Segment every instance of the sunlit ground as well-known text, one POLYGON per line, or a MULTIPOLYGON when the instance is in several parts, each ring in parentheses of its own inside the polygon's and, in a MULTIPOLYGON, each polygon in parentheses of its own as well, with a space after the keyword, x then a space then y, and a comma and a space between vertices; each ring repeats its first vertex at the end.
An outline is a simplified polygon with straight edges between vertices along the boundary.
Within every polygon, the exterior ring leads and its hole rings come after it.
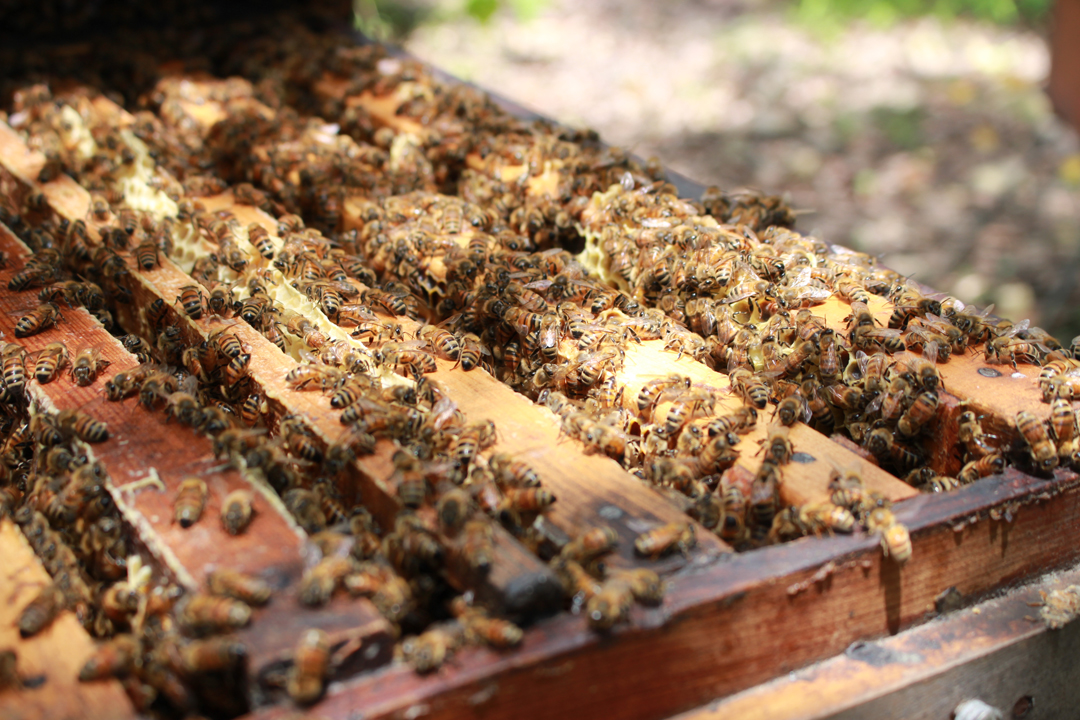
POLYGON ((785 194, 801 213, 798 227, 823 239, 880 255, 891 267, 969 302, 996 303, 997 312, 1012 318, 1030 317, 1067 340, 1080 331, 1080 294, 1074 293, 1080 262, 1080 161, 1076 134, 1053 116, 1042 88, 1050 65, 1045 41, 1034 32, 969 22, 926 19, 895 24, 885 30, 852 22, 829 31, 809 28, 775 5, 725 0, 553 0, 530 22, 503 11, 484 28, 466 18, 420 26, 405 43, 409 50, 443 68, 562 121, 594 127, 609 142, 627 147, 704 183, 731 189, 746 187, 785 194))

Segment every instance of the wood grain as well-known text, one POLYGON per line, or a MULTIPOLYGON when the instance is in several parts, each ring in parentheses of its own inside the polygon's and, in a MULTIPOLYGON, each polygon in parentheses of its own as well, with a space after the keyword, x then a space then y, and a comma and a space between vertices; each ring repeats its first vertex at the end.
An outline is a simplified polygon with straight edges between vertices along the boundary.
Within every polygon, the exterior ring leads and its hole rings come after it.
POLYGON ((43 679, 39 686, 0 691, 0 716, 8 720, 44 720, 58 718, 84 718, 88 720, 123 720, 137 716, 119 682, 112 680, 84 684, 78 681, 79 670, 94 651, 95 645, 73 613, 66 611, 60 614, 48 628, 28 639, 21 638, 17 625, 19 616, 41 588, 49 584, 51 579, 18 528, 8 519, 1 519, 0 524, 0 595, 0 648, 16 651, 18 675, 30 686, 43 679))
POLYGON ((885 717, 902 717, 914 720, 936 720, 946 717, 964 700, 977 698, 1008 713, 1018 710, 1013 716, 1036 717, 1019 713, 1031 702, 1041 718, 1070 716, 1080 698, 1080 672, 1071 659, 1080 648, 1080 624, 1073 623, 1058 631, 1049 630, 1036 616, 1044 593, 1080 582, 1080 571, 1073 567, 946 617, 875 642, 851 644, 844 653, 759 686, 678 716, 675 720, 710 720, 737 717, 753 717, 765 720, 885 717))

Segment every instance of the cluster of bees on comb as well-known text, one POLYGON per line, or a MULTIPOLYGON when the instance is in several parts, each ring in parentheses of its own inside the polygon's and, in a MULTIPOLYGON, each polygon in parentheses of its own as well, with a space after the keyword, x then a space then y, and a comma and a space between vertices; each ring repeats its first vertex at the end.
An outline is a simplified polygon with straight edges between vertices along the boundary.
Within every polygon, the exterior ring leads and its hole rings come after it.
MULTIPOLYGON (((796 424, 848 439, 877 464, 926 492, 948 491, 1015 464, 1042 473, 1080 461, 1073 401, 1080 361, 1045 332, 931 295, 865 256, 793 232, 794 213, 775 197, 708 192, 699 202, 682 199, 655 163, 642 163, 584 133, 514 118, 473 88, 437 81, 418 63, 300 31, 239 44, 226 66, 246 77, 211 83, 202 100, 222 109, 210 128, 191 115, 190 82, 166 76, 131 104, 134 120, 125 126, 92 110, 93 89, 54 96, 46 83, 22 88, 3 118, 46 158, 38 183, 67 173, 92 194, 86 218, 60 218, 40 191, 0 200, 0 219, 35 252, 7 284, 10 292, 37 293, 38 307, 20 318, 2 351, 4 399, 2 510, 19 525, 55 580, 19 620, 24 635, 34 635, 66 607, 103 643, 80 678, 119 677, 140 709, 175 717, 198 711, 236 714, 224 698, 240 679, 246 649, 229 633, 251 622, 253 608, 275 600, 265 580, 221 568, 199 592, 184 591, 141 561, 127 525, 111 501, 106 470, 85 448, 109 440, 109 429, 78 409, 53 412, 27 401, 28 376, 45 385, 62 372, 116 402, 131 402, 212 439, 216 457, 274 493, 317 551, 301 582, 299 602, 317 608, 341 593, 366 598, 399 630, 398 653, 420 672, 433 671, 465 643, 517 646, 522 629, 454 590, 445 575, 449 557, 461 557, 471 578, 484 578, 495 562, 497 525, 549 563, 565 589, 566 604, 601 632, 627 622, 633 605, 662 603, 665 585, 653 570, 608 567, 619 538, 603 521, 573 537, 554 537, 537 522, 558 500, 526 460, 497 448, 498 425, 466 418, 432 373, 484 371, 552 412, 566 440, 610 458, 684 509, 688 517, 639 534, 632 549, 643 560, 690 552, 702 532, 712 532, 739 550, 862 527, 898 563, 912 556, 911 540, 886 499, 866 488, 858 472, 836 468, 827 502, 785 507, 781 494, 796 424), (962 460, 955 476, 929 464, 928 438, 944 421, 940 364, 977 346, 993 365, 1040 364, 1048 418, 1020 413, 1015 442, 984 431, 978 410, 966 408, 956 422, 962 460), (252 368, 254 349, 237 328, 243 323, 299 363, 280 379, 292 390, 325 394, 342 432, 329 443, 303 414, 281 413, 252 368), (113 374, 99 350, 54 344, 30 353, 17 341, 54 328, 79 306, 94 316, 140 363, 113 374), (343 490, 351 465, 388 444, 398 512, 379 519, 343 490), (632 378, 633 353, 656 346, 717 371, 709 384, 680 372, 632 378), (134 312, 139 274, 156 270, 167 257, 192 278, 134 312), (766 427, 749 479, 736 473, 745 437, 766 427), (832 323, 814 308, 839 301, 847 314, 832 323), (265 212, 272 223, 241 221, 239 207, 265 212), (231 191, 233 209, 208 209, 208 199, 231 191), (389 119, 364 100, 395 100, 389 119), (216 329, 202 333, 190 322, 210 319, 216 329)), ((210 489, 192 476, 175 493, 174 521, 184 529, 215 521, 236 536, 258 518, 252 491, 226 497, 219 518, 203 517, 210 489)), ((299 704, 318 701, 335 661, 325 632, 303 632, 281 686, 299 704)))

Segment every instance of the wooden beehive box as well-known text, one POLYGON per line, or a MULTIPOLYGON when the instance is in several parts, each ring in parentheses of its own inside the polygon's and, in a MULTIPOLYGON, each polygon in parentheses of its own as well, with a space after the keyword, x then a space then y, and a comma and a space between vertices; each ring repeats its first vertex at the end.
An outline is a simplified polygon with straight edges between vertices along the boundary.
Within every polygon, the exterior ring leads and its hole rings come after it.
MULTIPOLYGON (((640 479, 567 429, 567 421, 480 369, 465 371, 457 361, 439 359, 430 374, 469 423, 492 420, 498 431, 494 447, 526 462, 556 499, 527 543, 491 522, 495 553, 489 573, 472 572, 453 534, 434 532, 448 554, 441 578, 495 614, 525 623, 524 640, 511 650, 464 646, 436 671, 423 675, 394 657, 396 628, 370 600, 339 595, 317 609, 297 601, 312 554, 309 538, 271 488, 216 453, 214 440, 131 398, 117 404, 104 398, 102 383, 119 372, 135 372, 140 361, 83 308, 65 306, 57 326, 23 338, 15 326, 40 303, 36 292, 0 293, 0 330, 34 357, 51 342, 95 350, 112 365, 85 388, 65 372, 46 385, 29 378, 25 388, 34 412, 76 410, 108 425, 109 440, 89 447, 110 475, 108 490, 130 534, 133 555, 190 595, 200 590, 213 569, 228 566, 264 578, 275 588, 273 598, 235 638, 245 646, 246 665, 235 683, 218 689, 212 707, 223 716, 286 717, 298 712, 281 688, 299 636, 310 627, 324 630, 335 650, 331 686, 311 714, 321 717, 516 717, 599 716, 661 718, 727 696, 838 653, 857 641, 887 636, 1078 559, 1077 476, 1066 467, 1035 476, 1014 419, 1021 410, 1047 419, 1037 365, 986 364, 983 345, 975 345, 936 367, 943 385, 938 408, 919 443, 934 474, 955 476, 963 464, 957 417, 971 408, 1011 464, 1003 472, 941 494, 922 494, 882 468, 871 453, 845 436, 830 437, 798 421, 789 431, 795 457, 782 469, 781 505, 804 507, 829 500, 833 471, 853 469, 910 533, 911 559, 903 563, 883 554, 879 533, 825 534, 740 552, 686 513, 693 501, 640 479), (619 545, 605 561, 610 571, 652 568, 668 583, 660 606, 633 605, 626 620, 607 632, 591 628, 584 613, 567 611, 560 579, 541 557, 599 524, 615 530, 619 545), (636 537, 673 521, 692 524, 696 544, 658 560, 635 553, 636 537), (195 475, 210 489, 204 520, 185 530, 173 521, 173 500, 183 479, 195 475), (227 495, 237 489, 254 493, 255 519, 245 533, 233 537, 215 520, 227 495)), ((384 144, 401 165, 434 134, 451 138, 479 132, 466 112, 434 123, 409 106, 429 81, 402 58, 385 57, 374 69, 376 77, 398 76, 396 84, 360 83, 329 65, 294 82, 305 91, 295 108, 269 106, 258 86, 243 77, 167 70, 153 90, 156 120, 191 144, 232 143, 256 159, 288 153, 290 138, 267 148, 221 131, 232 115, 266 123, 291 112, 337 124, 314 132, 344 158, 369 150, 344 137, 350 123, 390 133, 384 144)), ((263 425, 276 433, 283 417, 296 415, 320 453, 347 435, 328 394, 287 382, 287 374, 303 364, 231 313, 190 318, 181 305, 200 258, 227 251, 208 233, 147 269, 133 251, 122 251, 130 296, 109 306, 123 331, 154 339, 171 323, 179 345, 196 348, 224 330, 252 356, 242 374, 266 401, 263 425), (152 309, 160 300, 165 321, 152 309)), ((0 520, 5 607, 0 648, 15 648, 26 688, 0 690, 0 709, 6 717, 60 717, 74 711, 104 718, 138 714, 115 680, 79 684, 76 677, 93 644, 68 610, 42 634, 19 639, 15 619, 48 577, 11 518, 0 520)), ((84 221, 90 251, 105 245, 123 200, 100 214, 77 176, 45 169, 50 159, 14 111, 0 125, 0 189, 10 207, 23 209, 29 221, 84 221)), ((662 339, 635 340, 612 375, 620 404, 632 408, 643 386, 677 372, 712 399, 701 420, 734 413, 746 404, 725 374, 662 339)), ((520 157, 472 152, 443 163, 510 185, 527 201, 550 202, 567 170, 539 141, 520 157)), ((372 452, 349 461, 334 480, 344 503, 362 503, 388 532, 402 508, 392 442, 381 438, 372 452)), ((106 96, 56 79, 53 90, 90 125, 110 127, 134 147, 146 134, 142 118, 106 96)), ((283 247, 277 218, 243 200, 235 184, 197 193, 206 212, 228 211, 244 226, 259 225, 278 254, 283 247)), ((737 446, 739 460, 724 471, 723 487, 751 487, 762 464, 771 408, 737 446)), ((370 197, 346 192, 332 208, 314 203, 338 230, 363 229, 370 197)), ((32 253, 6 225, 0 228, 4 287, 25 270, 32 253)), ((851 304, 834 294, 808 308, 830 328, 849 336, 851 304)), ((146 186, 164 191, 178 184, 160 157, 140 156, 146 186)), ((574 207, 580 229, 602 235, 606 221, 589 214, 586 197, 574 207)), ((895 305, 874 294, 868 308, 884 327, 895 305)), ((378 322, 397 321, 410 338, 420 329, 416 321, 379 312, 378 322)), ((333 339, 363 347, 322 317, 319 328, 333 339)), ((424 500, 416 515, 438 529, 432 501, 424 500)), ((250 177, 261 190, 273 191, 274 176, 250 177)), ((447 271, 434 259, 423 268, 435 278, 447 271)), ((556 348, 561 363, 571 363, 573 349, 556 348)), ((457 230, 455 242, 465 247, 470 232, 457 230)), ((296 186, 320 181, 285 176, 296 186)), ((272 267, 251 252, 253 267, 272 267)))

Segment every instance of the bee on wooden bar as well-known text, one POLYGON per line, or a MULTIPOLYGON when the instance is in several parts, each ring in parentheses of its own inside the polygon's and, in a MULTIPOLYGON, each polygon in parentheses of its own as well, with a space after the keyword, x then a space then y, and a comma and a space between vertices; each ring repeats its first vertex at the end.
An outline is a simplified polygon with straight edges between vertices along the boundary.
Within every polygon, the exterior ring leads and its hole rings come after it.
POLYGON ((640 556, 655 559, 676 551, 685 554, 696 545, 696 540, 693 525, 689 523, 672 522, 647 532, 638 535, 634 542, 635 551, 640 556))
POLYGON ((241 643, 229 637, 216 637, 203 640, 194 640, 187 643, 180 648, 181 668, 186 675, 197 675, 203 673, 232 671, 246 657, 247 653, 246 647, 241 643))
POLYGON ((72 434, 85 442, 92 443, 101 443, 108 439, 109 435, 108 429, 105 423, 95 420, 81 411, 68 409, 61 411, 56 416, 57 425, 66 433, 72 434))
POLYGON ((205 507, 208 496, 208 489, 205 482, 197 477, 189 477, 181 482, 174 499, 174 520, 184 528, 188 528, 199 520, 205 507))
POLYGON ((610 629, 616 624, 628 621, 633 599, 633 594, 629 583, 621 578, 610 578, 602 584, 599 591, 586 602, 586 614, 590 627, 597 630, 605 631, 610 629))
POLYGON ((97 378, 98 374, 109 366, 111 362, 103 358, 99 350, 95 348, 88 348, 79 351, 76 355, 71 367, 70 374, 75 383, 80 386, 90 386, 97 378))
POLYGON ((147 323, 153 329, 158 330, 164 325, 164 321, 170 308, 163 298, 155 298, 144 310, 147 323))
POLYGON ((979 479, 1003 472, 1005 467, 1005 458, 997 453, 991 453, 966 463, 957 475, 957 481, 961 484, 969 484, 979 479))
POLYGON ((495 548, 494 531, 489 521, 477 519, 466 522, 461 532, 462 538, 460 550, 462 557, 473 571, 479 573, 487 573, 493 565, 495 557, 495 548))
POLYGON ((1058 454, 1044 424, 1032 413, 1028 411, 1020 411, 1016 417, 1016 427, 1029 447, 1032 460, 1039 469, 1044 472, 1051 472, 1058 464, 1058 454))
POLYGON ((190 596, 183 601, 179 609, 178 618, 181 624, 197 635, 220 633, 243 627, 249 624, 252 612, 250 606, 243 602, 229 597, 215 596, 198 593, 190 596))
POLYGON ((50 328, 63 318, 59 308, 55 303, 47 302, 39 306, 27 314, 19 318, 14 329, 15 336, 19 338, 26 337, 39 333, 50 328))
POLYGON ((250 523, 254 514, 252 493, 242 490, 235 490, 226 496, 222 504, 221 517, 223 526, 230 535, 238 535, 244 532, 250 523))
POLYGON ((99 644, 92 655, 86 660, 79 673, 78 677, 81 682, 89 682, 103 679, 124 677, 134 670, 136 661, 140 654, 139 641, 131 634, 120 634, 105 642, 99 644))
POLYGON ((922 429, 936 414, 939 402, 938 396, 935 392, 925 391, 917 395, 914 401, 898 420, 897 428, 902 436, 909 438, 917 435, 922 429))
POLYGON ((881 547, 886 557, 890 557, 899 564, 905 564, 912 556, 912 546, 910 536, 906 527, 897 521, 890 509, 883 507, 877 507, 870 512, 866 520, 868 531, 881 535, 881 547))
POLYGON ((330 639, 324 631, 316 629, 308 629, 302 635, 293 654, 293 663, 288 673, 286 688, 290 697, 295 702, 302 705, 314 704, 322 696, 326 679, 330 672, 330 639))
POLYGON ((308 606, 320 606, 329 602, 335 589, 340 586, 345 577, 355 569, 355 565, 349 557, 329 556, 323 558, 312 568, 305 573, 301 581, 299 596, 300 602, 308 606))
POLYGON ((160 250, 157 244, 151 240, 147 240, 136 247, 134 252, 137 265, 144 271, 150 271, 160 265, 160 250))
POLYGON ((27 638, 32 637, 48 627, 64 608, 64 599, 61 590, 54 584, 49 584, 41 589, 31 602, 20 613, 17 623, 21 638, 27 638))
POLYGON ((275 250, 268 231, 259 223, 253 222, 247 226, 248 240, 265 259, 269 260, 273 259, 275 250))
POLYGON ((772 462, 778 465, 783 465, 789 462, 793 453, 793 449, 789 436, 788 427, 774 425, 769 428, 768 435, 762 447, 765 451, 765 462, 772 462))
POLYGON ((782 425, 786 427, 790 427, 799 421, 807 422, 813 416, 800 392, 797 391, 782 400, 777 406, 776 415, 782 425))
POLYGON ((223 284, 218 284, 211 289, 209 295, 206 299, 206 307, 212 315, 223 317, 234 304, 234 300, 232 288, 223 284))
POLYGON ((504 493, 508 506, 518 512, 541 512, 552 505, 556 499, 555 495, 549 490, 542 488, 505 488, 504 493))
POLYGON ((0 356, 2 360, 2 378, 6 397, 10 400, 21 400, 24 394, 26 381, 26 370, 25 366, 26 352, 22 346, 14 343, 6 343, 0 356))
POLYGON ((204 310, 204 298, 201 285, 187 285, 180 288, 180 294, 176 299, 188 317, 196 320, 202 318, 204 310))
POLYGON ((489 466, 495 474, 496 480, 502 487, 537 487, 541 484, 539 477, 533 468, 523 461, 517 459, 505 452, 494 452, 489 458, 489 466))
POLYGON ((413 667, 415 671, 422 674, 438 669, 443 663, 463 642, 463 629, 458 623, 444 623, 432 627, 420 635, 406 639, 402 644, 402 651, 406 661, 413 667))
POLYGON ((436 504, 436 513, 441 529, 446 533, 455 535, 464 525, 473 511, 473 502, 469 494, 460 488, 453 488, 441 494, 436 504))
POLYGON ((765 408, 768 402, 768 389, 758 378, 745 368, 737 368, 729 374, 732 389, 748 404, 760 410, 765 408))
POLYGON ((418 332, 417 337, 426 341, 435 349, 440 357, 447 360, 459 360, 462 349, 458 338, 448 331, 435 325, 424 325, 418 332))

